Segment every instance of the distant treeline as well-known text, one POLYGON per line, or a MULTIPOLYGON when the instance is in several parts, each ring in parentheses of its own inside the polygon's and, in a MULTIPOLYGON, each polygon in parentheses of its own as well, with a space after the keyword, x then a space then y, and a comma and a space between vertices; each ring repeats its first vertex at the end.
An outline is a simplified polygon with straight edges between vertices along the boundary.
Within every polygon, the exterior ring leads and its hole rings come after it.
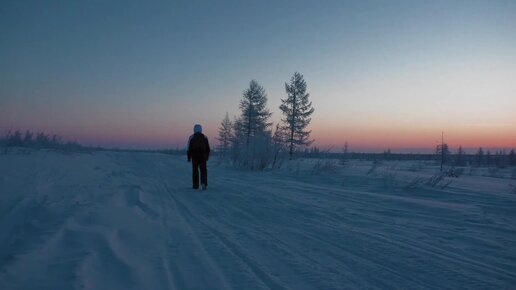
POLYGON ((97 146, 85 146, 78 143, 79 142, 64 141, 62 137, 56 134, 49 134, 42 132, 35 133, 29 130, 24 131, 17 130, 15 131, 9 130, 4 136, 0 137, 0 147, 5 149, 14 148, 46 149, 50 149, 68 152, 84 152, 103 151, 126 152, 145 152, 169 154, 186 154, 186 150, 177 148, 175 149, 160 149, 156 150, 136 149, 110 148, 105 148, 97 146))
MULTIPOLYGON (((53 149, 68 152, 84 152, 103 151, 126 152, 137 152, 158 153, 174 155, 186 155, 186 149, 182 148, 168 149, 133 149, 111 148, 84 146, 76 142, 65 142, 61 136, 54 134, 47 134, 43 132, 34 133, 28 130, 24 132, 17 130, 15 131, 9 131, 2 137, 0 137, 0 147, 5 148, 16 148, 14 147, 37 149, 53 149)), ((330 152, 330 150, 322 150, 317 147, 312 147, 301 150, 296 150, 296 155, 302 158, 327 158, 338 159, 345 163, 348 160, 383 161, 407 161, 412 160, 441 162, 442 152, 438 150, 434 154, 393 153, 389 150, 379 153, 347 152, 347 145, 342 152, 330 152)), ((492 153, 489 150, 485 151, 481 148, 474 154, 466 154, 460 147, 456 153, 452 153, 446 148, 444 158, 444 164, 451 166, 480 166, 497 167, 516 166, 516 155, 514 149, 509 151, 503 150, 499 150, 492 153)), ((219 155, 225 153, 217 148, 219 155)))
POLYGON ((67 151, 84 151, 92 148, 85 147, 76 142, 67 142, 63 141, 62 137, 55 134, 51 135, 43 132, 34 133, 28 130, 23 133, 21 131, 17 130, 13 132, 10 129, 4 136, 0 138, 0 146, 5 148, 16 147, 39 149, 53 149, 67 151))
MULTIPOLYGON (((419 154, 409 153, 393 153, 389 150, 379 153, 341 152, 331 152, 328 150, 321 150, 316 147, 297 152, 299 156, 307 158, 332 158, 342 160, 355 160, 378 161, 407 161, 411 160, 428 161, 435 161, 440 162, 443 153, 437 150, 436 153, 419 154)), ((498 150, 493 153, 489 151, 485 151, 481 148, 474 154, 465 154, 461 147, 456 153, 452 153, 448 150, 445 151, 444 164, 452 166, 492 166, 497 167, 516 166, 516 154, 514 148, 509 151, 503 150, 498 150)))

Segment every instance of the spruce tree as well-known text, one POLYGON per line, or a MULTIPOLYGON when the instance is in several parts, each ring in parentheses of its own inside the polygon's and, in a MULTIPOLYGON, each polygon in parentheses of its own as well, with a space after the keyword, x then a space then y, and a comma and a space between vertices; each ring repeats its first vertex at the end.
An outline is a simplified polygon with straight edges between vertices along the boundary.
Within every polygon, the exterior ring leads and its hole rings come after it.
POLYGON ((465 152, 460 144, 457 152, 456 161, 456 165, 459 166, 465 166, 465 152))
POLYGON ((297 147, 304 146, 308 146, 314 141, 309 139, 311 131, 306 129, 311 120, 311 116, 314 111, 311 100, 309 102, 309 95, 306 91, 307 85, 301 74, 297 72, 295 72, 289 83, 285 83, 285 89, 287 94, 287 98, 281 100, 282 104, 279 107, 285 117, 282 120, 283 124, 283 128, 288 134, 288 139, 289 155, 291 160, 294 151, 297 147))
POLYGON ((230 145, 231 139, 232 137, 233 125, 229 117, 228 113, 226 113, 225 117, 222 121, 219 128, 218 138, 217 139, 219 142, 219 149, 221 153, 221 154, 223 158, 226 154, 230 145))
POLYGON ((480 166, 483 164, 484 160, 484 152, 482 148, 483 147, 479 147, 479 151, 478 149, 476 156, 477 160, 477 165, 480 166))
POLYGON ((342 149, 342 153, 340 161, 341 164, 345 164, 347 162, 349 154, 349 145, 347 141, 346 141, 342 149))
POLYGON ((447 163, 447 157, 450 153, 448 144, 444 143, 440 143, 442 144, 436 146, 436 153, 437 159, 440 159, 440 170, 442 173, 443 169, 443 165, 447 163))
POLYGON ((235 130, 245 136, 246 147, 249 147, 252 138, 266 132, 268 128, 273 124, 267 121, 272 114, 269 111, 266 106, 267 102, 267 96, 263 87, 259 85, 256 80, 251 80, 249 87, 243 93, 243 97, 240 103, 241 116, 237 124, 235 124, 235 130))
POLYGON ((257 169, 261 170, 265 168, 270 164, 272 157, 272 134, 270 128, 272 124, 269 120, 271 114, 267 108, 267 98, 264 88, 260 86, 256 80, 252 80, 248 88, 243 91, 243 96, 240 102, 241 115, 233 121, 233 136, 231 139, 232 162, 237 166, 251 169, 257 169))

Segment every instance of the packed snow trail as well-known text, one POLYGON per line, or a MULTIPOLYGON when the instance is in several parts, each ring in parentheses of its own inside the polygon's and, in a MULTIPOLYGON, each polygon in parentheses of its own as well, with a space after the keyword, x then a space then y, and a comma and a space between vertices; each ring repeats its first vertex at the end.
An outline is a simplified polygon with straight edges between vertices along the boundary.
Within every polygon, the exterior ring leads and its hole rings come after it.
POLYGON ((0 155, 0 289, 348 289, 352 288, 443 289, 487 289, 514 288, 516 282, 516 198, 514 194, 461 188, 400 190, 387 189, 381 182, 364 174, 349 173, 324 175, 314 175, 307 171, 242 172, 216 165, 216 160, 209 162, 209 187, 207 191, 191 190, 190 166, 185 157, 146 153, 102 153, 65 155, 51 152, 30 152, 26 155, 14 154, 0 155))

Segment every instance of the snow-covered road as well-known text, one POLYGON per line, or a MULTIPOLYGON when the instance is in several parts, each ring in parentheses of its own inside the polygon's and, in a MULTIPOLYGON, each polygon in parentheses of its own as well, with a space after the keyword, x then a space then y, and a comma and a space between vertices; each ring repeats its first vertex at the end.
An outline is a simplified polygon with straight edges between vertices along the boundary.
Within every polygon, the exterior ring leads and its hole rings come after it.
POLYGON ((15 154, 0 155, 0 289, 348 289, 352 288, 445 289, 515 289, 516 282, 516 195, 504 191, 457 187, 442 189, 421 188, 399 190, 385 187, 385 183, 351 168, 335 174, 312 174, 308 171, 241 172, 211 163, 209 169, 209 190, 204 192, 191 190, 190 169, 185 157, 146 153, 125 153, 105 152, 67 155, 49 152, 33 152, 27 155, 15 154))

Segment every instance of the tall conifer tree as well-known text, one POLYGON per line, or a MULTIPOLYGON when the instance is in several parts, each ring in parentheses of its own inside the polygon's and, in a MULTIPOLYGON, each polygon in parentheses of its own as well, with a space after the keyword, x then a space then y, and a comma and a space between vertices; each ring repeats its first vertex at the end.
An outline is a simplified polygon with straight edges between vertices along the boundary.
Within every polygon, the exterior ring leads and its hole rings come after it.
POLYGON ((311 100, 309 102, 309 93, 306 93, 307 85, 301 73, 295 72, 289 83, 285 83, 285 89, 287 94, 287 98, 281 100, 280 109, 285 117, 282 119, 283 125, 283 129, 288 133, 287 142, 289 150, 289 155, 291 160, 296 148, 302 146, 308 146, 314 141, 309 139, 311 131, 306 129, 311 120, 311 116, 314 111, 311 100))

